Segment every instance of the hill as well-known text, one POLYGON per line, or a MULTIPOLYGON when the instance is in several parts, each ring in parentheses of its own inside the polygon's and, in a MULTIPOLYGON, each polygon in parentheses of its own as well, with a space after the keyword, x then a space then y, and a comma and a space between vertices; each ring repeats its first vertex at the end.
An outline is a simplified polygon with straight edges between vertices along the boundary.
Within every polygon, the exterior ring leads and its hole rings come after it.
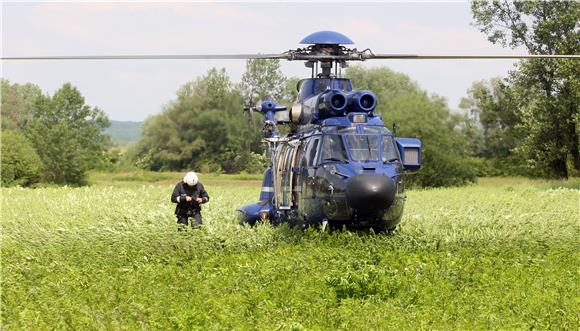
POLYGON ((119 121, 111 120, 111 126, 104 131, 105 133, 110 135, 112 140, 115 145, 124 145, 139 140, 141 136, 141 126, 142 122, 130 121, 119 121))

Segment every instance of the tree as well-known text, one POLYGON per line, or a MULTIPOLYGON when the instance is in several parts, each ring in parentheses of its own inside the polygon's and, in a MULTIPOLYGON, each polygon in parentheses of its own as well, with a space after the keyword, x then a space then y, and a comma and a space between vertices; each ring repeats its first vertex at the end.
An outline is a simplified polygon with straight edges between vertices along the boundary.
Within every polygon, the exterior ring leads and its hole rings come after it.
POLYGON ((281 100, 289 106, 294 102, 295 102, 298 96, 297 84, 301 81, 301 79, 297 77, 291 77, 286 80, 283 92, 283 95, 281 100))
POLYGON ((108 137, 102 133, 103 129, 111 125, 105 113, 97 107, 92 108, 85 104, 85 100, 77 88, 73 87, 70 83, 65 83, 51 98, 49 95, 40 97, 36 103, 32 118, 26 130, 26 134, 34 146, 44 165, 45 179, 58 184, 72 184, 76 185, 83 184, 85 180, 86 171, 95 167, 101 160, 109 142, 108 137))
MULTIPOLYGON (((517 125, 527 133, 515 150, 528 157, 532 166, 543 171, 544 175, 551 177, 568 178, 570 167, 576 173, 580 172, 579 128, 580 126, 578 108, 579 83, 577 62, 570 60, 530 59, 519 63, 516 70, 511 73, 509 81, 513 91, 520 120, 517 125)), ((472 10, 476 25, 480 30, 488 35, 488 39, 493 43, 514 48, 523 46, 532 54, 578 54, 580 50, 580 32, 577 26, 580 15, 580 3, 572 1, 546 1, 522 2, 495 1, 491 2, 472 2, 472 10)))
POLYGON ((262 99, 269 95, 276 100, 281 100, 285 98, 286 79, 282 73, 280 67, 280 60, 276 59, 272 60, 268 59, 249 59, 246 63, 246 72, 242 75, 241 84, 241 90, 244 98, 252 97, 253 94, 257 94, 260 99, 262 99))
POLYGON ((355 88, 360 89, 367 89, 374 92, 379 100, 377 110, 382 116, 384 122, 388 127, 393 123, 397 123, 399 136, 417 137, 421 139, 424 147, 423 152, 423 168, 415 175, 410 178, 413 184, 423 186, 448 186, 464 184, 475 180, 475 172, 468 160, 469 148, 466 140, 461 134, 459 128, 461 117, 451 115, 444 99, 435 95, 430 96, 407 76, 393 71, 385 67, 379 68, 366 69, 361 66, 354 66, 347 69, 347 75, 352 81, 355 88))
POLYGON ((475 124, 481 127, 482 132, 483 144, 480 149, 474 151, 476 155, 488 158, 495 158, 506 157, 512 154, 512 150, 517 146, 517 142, 521 137, 521 133, 515 127, 520 122, 519 115, 514 107, 510 87, 499 76, 486 81, 484 80, 473 83, 472 87, 468 90, 467 97, 463 98, 460 103, 460 108, 468 111, 475 124))
POLYGON ((173 101, 158 115, 148 118, 143 125, 142 139, 137 147, 136 155, 139 165, 154 170, 175 170, 196 169, 204 172, 212 171, 236 172, 245 170, 239 156, 250 155, 261 151, 260 134, 248 121, 243 120, 242 107, 242 98, 233 86, 224 69, 211 68, 206 75, 181 87, 177 94, 177 99, 173 101))
POLYGON ((13 129, 24 130, 32 117, 34 106, 37 100, 42 94, 41 89, 36 85, 28 83, 23 85, 15 84, 11 85, 9 81, 1 78, 1 106, 0 111, 1 125, 2 129, 13 129))
POLYGON ((210 108, 221 108, 228 101, 228 97, 233 93, 233 85, 224 67, 218 70, 217 68, 211 68, 206 75, 193 82, 186 83, 178 92, 178 98, 183 99, 195 96, 199 97, 204 103, 203 107, 210 108))
POLYGON ((1 170, 0 174, 1 184, 3 187, 15 185, 29 186, 39 181, 41 177, 42 164, 38 155, 28 139, 18 130, 10 129, 2 129, 2 139, 0 159, 1 159, 1 170))

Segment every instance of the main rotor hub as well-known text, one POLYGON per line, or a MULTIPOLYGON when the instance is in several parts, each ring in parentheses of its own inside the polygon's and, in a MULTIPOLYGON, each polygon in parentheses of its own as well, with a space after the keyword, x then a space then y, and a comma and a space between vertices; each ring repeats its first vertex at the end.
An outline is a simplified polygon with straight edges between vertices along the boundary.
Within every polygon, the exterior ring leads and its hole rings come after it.
POLYGON ((348 44, 354 44, 352 40, 340 33, 333 31, 319 31, 309 35, 300 41, 300 44, 310 44, 305 48, 301 48, 294 50, 290 50, 285 54, 288 54, 288 60, 306 60, 305 66, 312 69, 312 78, 316 77, 327 78, 333 76, 332 71, 333 65, 335 69, 335 75, 336 77, 338 67, 343 68, 347 66, 346 61, 363 61, 369 53, 373 54, 367 49, 359 52, 356 48, 351 49, 341 45, 348 44), (318 63, 323 72, 318 73, 318 63))

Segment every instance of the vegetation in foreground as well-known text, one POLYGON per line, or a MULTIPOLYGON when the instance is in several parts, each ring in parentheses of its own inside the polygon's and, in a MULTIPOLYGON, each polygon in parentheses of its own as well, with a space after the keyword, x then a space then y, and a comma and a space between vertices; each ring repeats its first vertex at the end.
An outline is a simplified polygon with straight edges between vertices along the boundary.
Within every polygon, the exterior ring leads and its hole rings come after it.
POLYGON ((578 182, 541 182, 503 179, 487 179, 470 187, 408 191, 408 204, 400 229, 391 236, 348 232, 320 233, 316 228, 304 232, 265 224, 252 228, 238 226, 233 211, 240 205, 255 199, 258 189, 238 182, 216 180, 208 189, 212 197, 204 212, 204 226, 200 229, 177 233, 169 198, 171 184, 152 185, 136 181, 129 187, 102 185, 78 188, 2 189, 2 326, 6 329, 250 329, 409 329, 428 328, 441 329, 536 328, 579 329, 579 266, 578 182))

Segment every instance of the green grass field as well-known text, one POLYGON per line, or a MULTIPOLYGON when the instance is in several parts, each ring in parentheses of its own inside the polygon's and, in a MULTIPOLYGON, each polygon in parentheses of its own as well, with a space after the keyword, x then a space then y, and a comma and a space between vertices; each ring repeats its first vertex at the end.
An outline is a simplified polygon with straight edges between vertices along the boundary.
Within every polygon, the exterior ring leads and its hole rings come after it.
POLYGON ((259 178, 202 177, 212 198, 203 213, 205 225, 200 229, 177 233, 169 195, 180 174, 120 174, 116 175, 92 174, 94 186, 80 188, 2 189, 2 303, 1 330, 75 329, 267 329, 337 329, 352 330, 391 329, 580 329, 579 182, 550 182, 494 178, 470 187, 409 191, 407 208, 399 230, 391 236, 347 232, 321 233, 315 229, 300 231, 266 225, 254 228, 240 227, 234 219, 235 208, 258 198, 259 178))

